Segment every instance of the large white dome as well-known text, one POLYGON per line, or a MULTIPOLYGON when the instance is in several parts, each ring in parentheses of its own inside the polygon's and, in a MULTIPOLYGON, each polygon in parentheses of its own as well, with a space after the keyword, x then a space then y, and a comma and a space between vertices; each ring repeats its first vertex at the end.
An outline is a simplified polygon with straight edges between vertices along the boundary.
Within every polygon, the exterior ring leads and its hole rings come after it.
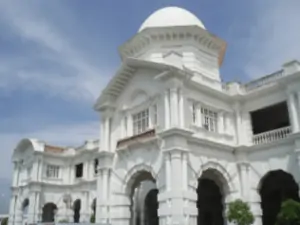
POLYGON ((147 18, 141 26, 139 30, 139 32, 147 28, 164 27, 185 26, 197 26, 203 28, 201 29, 205 29, 204 25, 203 24, 195 15, 188 11, 184 9, 177 7, 166 7, 156 11, 147 18))

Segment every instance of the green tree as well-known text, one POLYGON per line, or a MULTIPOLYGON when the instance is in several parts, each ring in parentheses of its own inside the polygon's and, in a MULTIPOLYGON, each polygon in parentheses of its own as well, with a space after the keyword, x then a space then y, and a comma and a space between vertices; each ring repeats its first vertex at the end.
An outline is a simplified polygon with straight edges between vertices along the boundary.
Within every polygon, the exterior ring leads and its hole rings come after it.
POLYGON ((90 218, 90 223, 95 223, 95 213, 93 213, 90 218))
POLYGON ((280 210, 277 216, 277 224, 280 225, 300 225, 300 203, 296 201, 291 199, 288 199, 282 202, 280 210))
POLYGON ((8 218, 3 218, 1 222, 1 225, 7 225, 8 223, 8 218))
POLYGON ((238 225, 250 225, 254 223, 254 218, 253 213, 252 213, 248 204, 239 199, 229 203, 229 208, 227 212, 227 217, 229 222, 232 222, 238 225))

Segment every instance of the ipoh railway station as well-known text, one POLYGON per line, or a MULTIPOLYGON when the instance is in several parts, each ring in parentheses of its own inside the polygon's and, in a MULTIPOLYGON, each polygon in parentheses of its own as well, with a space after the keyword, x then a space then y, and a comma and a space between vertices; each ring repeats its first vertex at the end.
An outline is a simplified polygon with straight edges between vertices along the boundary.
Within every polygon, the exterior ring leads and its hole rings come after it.
POLYGON ((83 145, 76 147, 66 147, 54 146, 41 140, 31 139, 24 139, 17 143, 12 156, 14 166, 9 219, 9 225, 19 225, 37 223, 86 223, 91 222, 118 225, 168 225, 172 224, 205 225, 228 225, 226 214, 229 203, 239 198, 248 203, 255 218, 254 225, 274 225, 281 202, 287 199, 299 200, 300 167, 300 63, 294 60, 285 63, 273 73, 245 83, 230 82, 222 83, 220 68, 225 61, 226 42, 211 33, 197 17, 184 9, 176 7, 167 7, 158 10, 148 17, 133 36, 118 49, 122 63, 111 80, 101 93, 94 106, 95 113, 100 115, 99 128, 99 138, 95 140, 86 140, 83 145))

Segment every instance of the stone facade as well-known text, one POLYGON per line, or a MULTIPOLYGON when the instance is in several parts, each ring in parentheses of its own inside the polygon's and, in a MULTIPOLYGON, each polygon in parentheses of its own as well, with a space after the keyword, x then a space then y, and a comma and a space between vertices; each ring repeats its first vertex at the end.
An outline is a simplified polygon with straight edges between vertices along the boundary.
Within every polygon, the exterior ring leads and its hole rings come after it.
MULTIPOLYGON (((294 61, 284 64, 280 71, 245 84, 221 82, 219 68, 222 63, 226 45, 224 41, 212 35, 197 23, 182 26, 170 25, 162 26, 151 25, 151 20, 159 20, 155 13, 137 34, 120 48, 122 66, 101 94, 94 107, 101 116, 99 140, 86 141, 84 145, 77 148, 64 148, 52 146, 38 140, 27 139, 21 140, 14 151, 13 158, 14 168, 9 219, 11 225, 52 221, 89 222, 93 213, 97 223, 108 223, 113 225, 148 224, 147 218, 154 218, 156 212, 160 225, 169 224, 208 224, 215 218, 222 218, 216 224, 224 224, 226 220, 226 209, 229 202, 239 198, 248 202, 254 215, 256 225, 272 223, 262 217, 269 212, 262 199, 268 199, 264 193, 268 176, 280 182, 285 177, 290 182, 300 184, 300 132, 300 62, 294 61), (215 196, 220 195, 220 210, 213 210, 200 201, 209 200, 207 191, 215 196), (147 198, 147 191, 157 188, 157 195, 148 198, 152 205, 157 201, 157 210, 151 211, 145 202, 147 198), (136 194, 136 189, 145 179, 152 182, 150 186, 144 185, 145 194, 136 194), (266 112, 258 111, 268 107, 271 123, 266 116, 266 112), (75 207, 79 208, 79 218, 75 219, 75 207), (141 214, 136 211, 137 205, 141 205, 141 214), (266 128, 260 124, 270 124, 266 128), (282 121, 276 122, 279 117, 282 121)), ((164 8, 164 16, 175 17, 182 10, 175 7, 164 8)), ((183 10, 183 21, 187 13, 187 21, 191 21, 190 13, 183 10)), ((299 189, 294 189, 299 199, 299 189)), ((291 196, 283 191, 286 196, 291 196)))

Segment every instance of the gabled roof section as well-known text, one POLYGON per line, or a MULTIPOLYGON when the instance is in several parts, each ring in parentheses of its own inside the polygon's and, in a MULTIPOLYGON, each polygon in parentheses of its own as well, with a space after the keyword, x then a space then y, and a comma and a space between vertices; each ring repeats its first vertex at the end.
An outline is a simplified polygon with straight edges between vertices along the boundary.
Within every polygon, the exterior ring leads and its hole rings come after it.
POLYGON ((115 101, 125 88, 126 86, 134 75, 137 70, 137 69, 142 68, 154 69, 160 71, 169 70, 173 69, 174 70, 178 70, 178 69, 172 66, 161 63, 132 58, 127 58, 127 59, 123 61, 121 68, 118 70, 116 74, 108 84, 104 90, 102 92, 99 97, 96 101, 94 108, 96 111, 100 110, 101 108, 115 101))

